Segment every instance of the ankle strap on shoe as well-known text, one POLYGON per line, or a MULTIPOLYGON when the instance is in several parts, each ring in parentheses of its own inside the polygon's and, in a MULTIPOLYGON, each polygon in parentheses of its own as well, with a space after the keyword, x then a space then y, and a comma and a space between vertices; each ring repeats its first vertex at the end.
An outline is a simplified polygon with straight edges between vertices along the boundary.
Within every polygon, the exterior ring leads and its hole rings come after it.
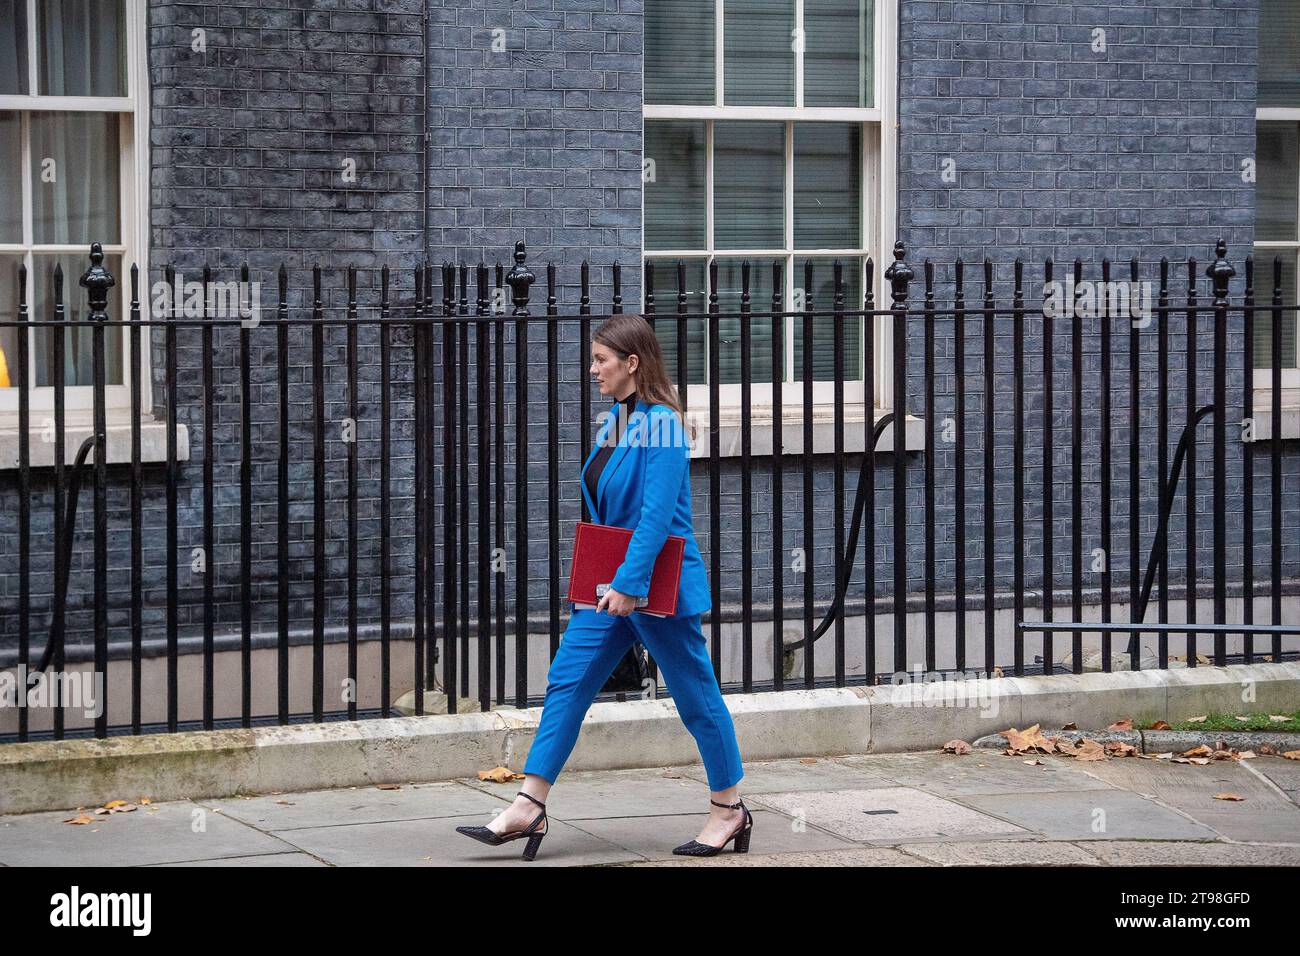
POLYGON ((519 791, 518 796, 522 796, 528 799, 545 810, 545 803, 536 799, 536 798, 522 791, 519 791))
POLYGON ((720 803, 711 799, 710 798, 710 803, 716 806, 733 809, 739 808, 743 808, 743 800, 739 801, 736 803, 730 804, 720 803))

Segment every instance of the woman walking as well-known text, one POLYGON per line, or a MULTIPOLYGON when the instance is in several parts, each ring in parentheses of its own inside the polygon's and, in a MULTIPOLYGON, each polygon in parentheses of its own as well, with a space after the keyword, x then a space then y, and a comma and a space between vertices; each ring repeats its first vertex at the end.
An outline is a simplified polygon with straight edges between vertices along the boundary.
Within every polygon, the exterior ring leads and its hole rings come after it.
POLYGON ((591 368, 602 394, 616 399, 579 476, 589 513, 597 523, 634 529, 625 558, 596 608, 571 608, 571 618, 551 665, 540 723, 524 767, 525 779, 515 801, 485 826, 459 826, 457 831, 492 845, 528 837, 524 858, 532 860, 546 831, 545 799, 576 743, 583 718, 596 695, 634 640, 641 640, 657 663, 681 718, 695 740, 705 766, 710 792, 710 814, 696 838, 672 850, 677 855, 712 856, 733 840, 736 852, 747 852, 754 819, 736 791, 744 771, 732 721, 716 681, 700 625, 701 613, 711 607, 705 567, 692 527, 687 426, 679 397, 667 374, 660 345, 652 327, 640 314, 612 315, 593 332, 591 368), (648 594, 652 567, 669 534, 681 535, 686 541, 675 616, 661 618, 634 611, 637 598, 648 594))

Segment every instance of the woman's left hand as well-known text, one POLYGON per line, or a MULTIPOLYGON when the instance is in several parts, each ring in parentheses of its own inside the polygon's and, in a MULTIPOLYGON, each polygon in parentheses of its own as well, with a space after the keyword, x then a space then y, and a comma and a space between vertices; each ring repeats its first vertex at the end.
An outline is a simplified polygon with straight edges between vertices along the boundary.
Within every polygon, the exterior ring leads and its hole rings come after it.
POLYGON ((613 615, 622 616, 630 615, 635 608, 635 601, 634 597, 622 593, 610 587, 599 601, 596 608, 597 612, 604 610, 613 615))

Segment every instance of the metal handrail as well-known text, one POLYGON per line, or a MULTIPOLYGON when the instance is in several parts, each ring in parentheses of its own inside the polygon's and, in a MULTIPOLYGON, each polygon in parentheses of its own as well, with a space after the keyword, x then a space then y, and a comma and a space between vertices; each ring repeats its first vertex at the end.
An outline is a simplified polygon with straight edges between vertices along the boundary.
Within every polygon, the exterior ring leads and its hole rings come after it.
MULTIPOLYGON (((790 653, 803 646, 809 640, 815 642, 842 613, 843 603, 853 568, 852 557, 855 553, 865 502, 863 492, 867 467, 874 467, 873 456, 883 431, 896 417, 894 412, 889 412, 878 419, 874 426, 870 448, 864 451, 856 491, 849 538, 846 547, 843 578, 838 584, 835 597, 823 620, 810 636, 782 645, 783 652, 790 653)), ((901 431, 896 429, 895 452, 900 454, 902 445, 901 431)))
POLYGON ((95 435, 90 435, 82 442, 74 461, 68 490, 69 498, 66 506, 63 541, 55 543, 61 552, 60 575, 56 575, 53 610, 49 637, 46 647, 36 671, 41 672, 48 668, 56 647, 61 647, 64 635, 64 618, 70 575, 70 567, 76 515, 82 474, 90 451, 95 445, 95 435))

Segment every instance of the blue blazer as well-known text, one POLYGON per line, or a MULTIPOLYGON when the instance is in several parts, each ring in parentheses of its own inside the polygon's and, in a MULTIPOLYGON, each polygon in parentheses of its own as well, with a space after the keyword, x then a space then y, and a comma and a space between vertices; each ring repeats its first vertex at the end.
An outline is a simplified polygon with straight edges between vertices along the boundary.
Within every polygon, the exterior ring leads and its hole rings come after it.
POLYGON ((625 557, 610 585, 626 595, 646 596, 653 565, 669 534, 683 536, 685 544, 676 615, 699 614, 712 608, 706 570, 694 533, 692 521, 688 438, 677 414, 669 406, 637 400, 636 409, 627 416, 627 426, 599 476, 596 501, 591 499, 584 476, 613 425, 621 403, 616 401, 610 408, 593 447, 580 472, 580 485, 590 513, 598 523, 634 529, 625 557))

